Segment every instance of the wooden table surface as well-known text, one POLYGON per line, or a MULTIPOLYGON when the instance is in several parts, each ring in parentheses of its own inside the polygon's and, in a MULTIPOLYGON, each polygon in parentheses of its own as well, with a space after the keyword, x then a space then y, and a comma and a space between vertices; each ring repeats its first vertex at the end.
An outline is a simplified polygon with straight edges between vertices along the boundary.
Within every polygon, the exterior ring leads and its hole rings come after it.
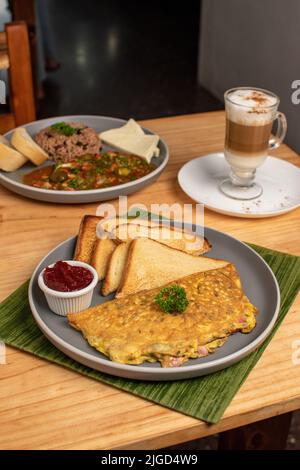
MULTIPOLYGON (((292 364, 293 341, 300 340, 300 298, 298 297, 272 342, 235 397, 218 424, 210 425, 136 397, 15 349, 7 347, 7 365, 0 365, 0 449, 143 449, 160 448, 209 435, 300 408, 300 365, 292 364)), ((73 205, 55 205, 28 200, 1 188, 0 299, 3 299, 29 277, 39 260, 51 249, 59 243, 77 232, 80 219, 85 214, 95 214, 97 204, 73 205)), ((189 203, 193 202, 179 188, 176 178, 179 168, 187 161, 199 155, 222 150, 224 135, 224 112, 208 113, 144 121, 145 125, 165 138, 170 148, 170 161, 164 172, 154 184, 129 197, 129 203, 189 203)), ((299 255, 300 209, 275 218, 257 219, 240 219, 205 211, 205 225, 227 232, 242 240, 299 255)), ((300 166, 300 158, 291 150, 285 144, 273 154, 300 166)))

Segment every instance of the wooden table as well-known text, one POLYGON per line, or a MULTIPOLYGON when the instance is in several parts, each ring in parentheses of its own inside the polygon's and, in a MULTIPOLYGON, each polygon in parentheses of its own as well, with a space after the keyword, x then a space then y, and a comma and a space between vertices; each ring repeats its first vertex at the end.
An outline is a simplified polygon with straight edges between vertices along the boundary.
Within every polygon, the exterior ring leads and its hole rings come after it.
MULTIPOLYGON (((66 369, 14 349, 7 347, 7 365, 0 365, 0 448, 13 449, 142 449, 161 448, 241 426, 300 408, 300 366, 293 365, 291 360, 293 340, 300 339, 300 298, 298 297, 282 325, 261 359, 235 397, 218 424, 210 425, 104 385, 66 369)), ((94 213, 98 204, 74 205, 54 205, 27 200, 1 188, 0 298, 3 299, 29 277, 37 263, 51 248, 77 232, 80 219, 84 214, 94 213)), ((157 182, 130 197, 128 203, 188 203, 192 202, 179 188, 176 178, 179 168, 187 161, 197 156, 222 149, 224 134, 224 112, 214 112, 145 121, 145 125, 162 136, 170 146, 170 162, 157 182)), ((205 214, 205 224, 233 235, 240 239, 294 254, 300 255, 299 235, 300 231, 300 208, 288 214, 268 219, 243 219, 220 215, 207 210, 205 214)), ((284 144, 275 154, 299 166, 300 158, 284 144)))

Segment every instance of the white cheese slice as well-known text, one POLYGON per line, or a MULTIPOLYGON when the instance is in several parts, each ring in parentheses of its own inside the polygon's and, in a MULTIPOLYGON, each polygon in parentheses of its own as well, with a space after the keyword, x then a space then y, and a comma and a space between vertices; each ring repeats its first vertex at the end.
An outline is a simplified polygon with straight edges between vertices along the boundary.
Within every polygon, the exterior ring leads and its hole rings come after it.
POLYGON ((159 149, 157 146, 159 139, 159 135, 146 135, 140 125, 134 119, 129 119, 129 121, 122 127, 102 132, 99 136, 102 141, 111 146, 119 150, 139 156, 146 159, 149 164, 153 155, 158 156, 159 154, 159 149))
POLYGON ((158 143, 159 137, 155 135, 141 135, 139 136, 120 132, 116 134, 111 131, 107 131, 101 134, 101 139, 107 144, 119 150, 139 156, 146 159, 147 162, 150 163, 152 157, 155 149, 158 143))
MULTIPOLYGON (((131 132, 137 135, 146 135, 143 130, 141 126, 133 119, 129 119, 129 121, 124 125, 122 129, 125 129, 129 131, 127 132, 131 132)), ((160 153, 160 151, 159 147, 156 147, 154 151, 154 152, 153 156, 158 157, 160 153)))
POLYGON ((154 151, 154 156, 157 157, 160 155, 160 151, 159 147, 156 147, 154 151))
POLYGON ((145 134, 142 128, 133 118, 129 119, 127 123, 122 127, 119 129, 125 130, 133 134, 140 135, 145 135, 145 134))

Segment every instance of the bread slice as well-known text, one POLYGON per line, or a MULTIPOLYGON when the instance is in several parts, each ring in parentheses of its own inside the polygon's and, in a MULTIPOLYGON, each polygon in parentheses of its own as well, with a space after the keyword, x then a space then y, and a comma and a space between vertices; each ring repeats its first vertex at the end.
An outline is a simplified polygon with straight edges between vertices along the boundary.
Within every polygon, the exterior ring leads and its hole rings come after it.
POLYGON ((120 217, 113 217, 111 218, 103 218, 99 224, 98 229, 99 229, 99 233, 98 236, 100 236, 100 234, 105 234, 106 231, 109 234, 116 226, 117 225, 127 222, 128 220, 125 216, 124 218, 120 217))
POLYGON ((119 241, 125 241, 142 237, 152 239, 177 250, 197 256, 207 252, 211 249, 211 246, 206 238, 189 231, 167 226, 162 224, 157 224, 146 221, 139 221, 128 222, 127 224, 120 224, 111 230, 112 237, 119 241))
POLYGON ((8 139, 7 138, 0 134, 0 142, 5 145, 9 147, 11 147, 11 145, 8 139))
POLYGON ((158 225, 159 222, 151 222, 153 221, 147 219, 143 219, 138 216, 134 217, 127 217, 125 214, 122 218, 122 216, 120 216, 109 218, 103 218, 100 223, 98 227, 100 228, 99 233, 106 234, 105 233, 109 234, 109 237, 113 236, 114 229, 118 226, 124 224, 132 223, 142 225, 147 225, 151 224, 158 225))
POLYGON ((150 289, 161 286, 172 281, 191 274, 220 268, 230 264, 227 261, 203 257, 197 257, 171 248, 151 239, 139 238, 132 241, 129 250, 123 276, 116 297, 119 298, 138 291, 150 289))
POLYGON ((113 241, 108 238, 104 239, 98 239, 94 242, 94 246, 93 251, 91 258, 91 264, 96 270, 98 274, 99 280, 101 280, 105 278, 110 258, 112 254, 116 247, 116 245, 113 241))
POLYGON ((25 164, 27 160, 27 158, 19 152, 11 147, 10 142, 4 137, 0 134, 0 169, 9 172, 15 171, 25 164))
POLYGON ((36 165, 39 165, 43 163, 48 159, 48 155, 31 137, 28 133, 26 129, 22 127, 18 127, 20 128, 15 129, 12 135, 11 143, 15 149, 16 149, 26 157, 33 163, 36 165))
POLYGON ((94 248, 95 243, 97 238, 96 235, 96 229, 97 225, 101 218, 96 216, 90 215, 86 215, 82 218, 80 226, 75 249, 74 258, 75 260, 85 262, 90 264, 94 248))
POLYGON ((113 292, 117 290, 120 284, 123 274, 128 254, 129 249, 131 242, 126 242, 118 245, 112 254, 109 262, 106 276, 102 286, 102 295, 106 296, 113 292))

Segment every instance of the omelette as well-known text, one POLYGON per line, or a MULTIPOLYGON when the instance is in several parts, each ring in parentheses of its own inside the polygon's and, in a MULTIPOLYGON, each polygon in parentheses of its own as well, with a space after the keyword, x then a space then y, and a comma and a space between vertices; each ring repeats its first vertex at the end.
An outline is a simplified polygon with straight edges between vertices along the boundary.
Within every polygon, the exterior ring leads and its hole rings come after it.
POLYGON ((68 319, 71 325, 82 333, 91 346, 95 348, 115 362, 126 364, 141 364, 146 361, 151 362, 159 361, 163 367, 178 367, 189 359, 206 356, 222 346, 229 336, 237 332, 248 333, 255 327, 257 310, 250 302, 244 293, 238 273, 234 265, 229 264, 222 268, 194 274, 182 278, 165 286, 178 285, 184 288, 189 302, 184 313, 165 313, 154 300, 161 288, 146 290, 104 303, 75 314, 68 314, 68 319))

